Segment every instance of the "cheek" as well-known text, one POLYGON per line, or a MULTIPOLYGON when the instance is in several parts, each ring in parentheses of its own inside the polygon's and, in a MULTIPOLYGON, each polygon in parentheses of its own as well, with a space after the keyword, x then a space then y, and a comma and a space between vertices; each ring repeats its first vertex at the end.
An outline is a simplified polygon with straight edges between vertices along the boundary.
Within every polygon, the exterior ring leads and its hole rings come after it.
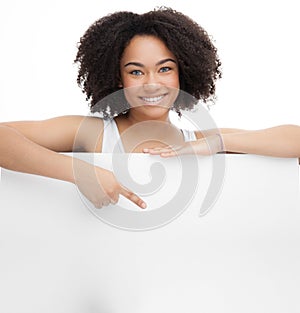
POLYGON ((178 75, 173 75, 169 77, 165 80, 165 85, 170 86, 168 87, 172 87, 174 88, 179 89, 180 85, 179 83, 179 79, 178 75))
POLYGON ((127 88, 136 86, 141 85, 141 82, 138 81, 138 79, 135 79, 127 75, 123 75, 121 76, 123 88, 127 88))
POLYGON ((180 88, 179 75, 177 70, 175 70, 170 73, 165 74, 167 75, 162 75, 160 78, 160 83, 168 87, 173 88, 179 89, 180 88))
POLYGON ((125 80, 123 83, 123 87, 125 88, 129 88, 134 87, 141 86, 142 83, 140 82, 135 81, 137 80, 125 80))

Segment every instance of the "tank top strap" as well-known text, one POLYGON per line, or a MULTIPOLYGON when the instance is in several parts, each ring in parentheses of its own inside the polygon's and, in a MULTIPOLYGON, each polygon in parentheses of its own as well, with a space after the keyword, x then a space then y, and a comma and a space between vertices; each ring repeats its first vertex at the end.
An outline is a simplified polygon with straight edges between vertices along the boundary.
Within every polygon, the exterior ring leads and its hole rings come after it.
POLYGON ((181 129, 182 133, 184 137, 184 141, 186 142, 191 141, 196 141, 197 139, 194 131, 191 130, 181 129))
POLYGON ((102 149, 102 153, 125 153, 125 152, 120 136, 117 126, 114 120, 115 119, 103 119, 103 134, 102 149))

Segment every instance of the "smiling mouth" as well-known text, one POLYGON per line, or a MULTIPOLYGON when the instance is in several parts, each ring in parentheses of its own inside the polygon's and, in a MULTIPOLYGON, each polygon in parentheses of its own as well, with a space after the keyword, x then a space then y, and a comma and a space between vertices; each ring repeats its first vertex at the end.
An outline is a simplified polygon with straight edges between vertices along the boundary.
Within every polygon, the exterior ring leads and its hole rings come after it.
POLYGON ((152 105, 158 104, 166 95, 167 94, 162 95, 153 97, 140 97, 141 100, 146 103, 152 105))

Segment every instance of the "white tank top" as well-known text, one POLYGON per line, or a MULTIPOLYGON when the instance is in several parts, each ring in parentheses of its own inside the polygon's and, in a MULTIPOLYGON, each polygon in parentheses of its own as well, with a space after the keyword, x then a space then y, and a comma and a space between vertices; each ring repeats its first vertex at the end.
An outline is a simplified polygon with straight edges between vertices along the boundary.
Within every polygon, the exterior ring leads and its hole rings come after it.
MULTIPOLYGON (((103 119, 103 136, 102 149, 102 153, 125 153, 125 150, 123 146, 117 126, 114 120, 115 119, 103 119)), ((197 139, 194 132, 194 131, 182 129, 181 130, 183 134, 185 142, 198 140, 197 139)))

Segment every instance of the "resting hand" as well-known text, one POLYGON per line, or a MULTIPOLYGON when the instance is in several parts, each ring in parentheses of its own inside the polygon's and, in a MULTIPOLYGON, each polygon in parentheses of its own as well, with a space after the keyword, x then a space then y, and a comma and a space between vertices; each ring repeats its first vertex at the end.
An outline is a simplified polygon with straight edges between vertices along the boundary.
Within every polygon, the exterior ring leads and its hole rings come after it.
POLYGON ((188 154, 207 155, 211 155, 223 151, 223 146, 221 138, 219 134, 215 135, 209 136, 208 137, 189 142, 185 142, 182 146, 169 146, 153 148, 147 148, 143 149, 143 153, 148 153, 152 155, 159 155, 162 157, 172 157, 178 155, 188 154))

